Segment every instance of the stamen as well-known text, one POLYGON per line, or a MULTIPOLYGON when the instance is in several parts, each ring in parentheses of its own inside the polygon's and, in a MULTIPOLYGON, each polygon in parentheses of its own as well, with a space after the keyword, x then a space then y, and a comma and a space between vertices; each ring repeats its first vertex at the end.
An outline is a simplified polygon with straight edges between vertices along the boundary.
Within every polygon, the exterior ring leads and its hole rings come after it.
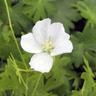
POLYGON ((51 51, 54 47, 53 48, 53 44, 52 40, 49 39, 49 40, 44 43, 43 46, 43 51, 46 52, 50 53, 51 51))

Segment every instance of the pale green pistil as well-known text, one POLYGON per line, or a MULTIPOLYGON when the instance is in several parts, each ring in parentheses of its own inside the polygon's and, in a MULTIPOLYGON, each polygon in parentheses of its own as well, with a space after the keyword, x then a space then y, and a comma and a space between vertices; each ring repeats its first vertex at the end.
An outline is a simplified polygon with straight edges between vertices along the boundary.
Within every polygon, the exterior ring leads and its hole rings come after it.
POLYGON ((46 41, 43 45, 43 47, 42 47, 44 52, 46 52, 50 53, 53 48, 53 44, 51 40, 46 41))

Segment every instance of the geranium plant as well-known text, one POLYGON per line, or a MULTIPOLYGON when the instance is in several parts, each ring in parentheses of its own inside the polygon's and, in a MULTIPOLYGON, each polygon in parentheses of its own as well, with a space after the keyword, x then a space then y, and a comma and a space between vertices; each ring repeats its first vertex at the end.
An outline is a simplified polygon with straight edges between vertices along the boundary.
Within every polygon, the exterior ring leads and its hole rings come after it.
POLYGON ((0 0, 0 96, 96 96, 96 34, 96 17, 95 19, 96 13, 96 0, 0 0))

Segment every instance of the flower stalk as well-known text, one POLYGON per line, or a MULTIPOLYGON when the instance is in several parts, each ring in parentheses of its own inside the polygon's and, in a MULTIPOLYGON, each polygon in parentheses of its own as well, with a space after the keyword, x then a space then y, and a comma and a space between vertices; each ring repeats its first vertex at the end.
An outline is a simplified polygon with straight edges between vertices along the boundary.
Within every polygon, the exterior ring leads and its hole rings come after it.
POLYGON ((35 96, 37 88, 38 88, 39 84, 43 74, 41 72, 40 74, 37 81, 32 93, 32 96, 35 96))
MULTIPOLYGON (((13 38, 16 45, 17 49, 19 53, 23 63, 27 71, 27 66, 24 59, 19 47, 18 43, 16 39, 12 25, 12 23, 9 9, 8 5, 7 0, 4 0, 5 5, 8 18, 9 24, 13 38)), ((26 82, 22 79, 24 78, 21 78, 22 81, 26 89, 25 96, 27 96, 28 88, 27 89, 27 84, 28 82, 26 78, 26 82)), ((19 76, 22 77, 21 75, 19 76)), ((26 77, 27 79, 27 74, 26 77)))
POLYGON ((20 50, 18 43, 16 39, 12 25, 11 17, 10 14, 8 5, 7 0, 4 0, 5 5, 8 18, 9 24, 13 38, 17 48, 22 60, 22 61, 24 64, 27 70, 27 67, 24 59, 20 50))

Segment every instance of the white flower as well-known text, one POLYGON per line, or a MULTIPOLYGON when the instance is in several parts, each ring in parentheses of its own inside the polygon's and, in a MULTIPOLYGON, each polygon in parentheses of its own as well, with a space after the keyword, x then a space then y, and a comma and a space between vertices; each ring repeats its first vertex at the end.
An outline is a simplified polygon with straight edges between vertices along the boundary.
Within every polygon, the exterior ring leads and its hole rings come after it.
POLYGON ((28 33, 28 34, 22 36, 21 39, 21 45, 24 50, 30 53, 34 53, 34 54, 31 59, 29 63, 32 69, 34 69, 36 71, 43 72, 41 73, 48 72, 51 70, 53 64, 53 60, 52 56, 54 56, 59 55, 64 53, 68 53, 72 52, 73 46, 70 40, 68 39, 70 39, 70 35, 66 33, 64 29, 63 24, 59 23, 52 23, 51 25, 51 20, 48 18, 41 21, 38 21, 33 28, 32 33, 28 33))

